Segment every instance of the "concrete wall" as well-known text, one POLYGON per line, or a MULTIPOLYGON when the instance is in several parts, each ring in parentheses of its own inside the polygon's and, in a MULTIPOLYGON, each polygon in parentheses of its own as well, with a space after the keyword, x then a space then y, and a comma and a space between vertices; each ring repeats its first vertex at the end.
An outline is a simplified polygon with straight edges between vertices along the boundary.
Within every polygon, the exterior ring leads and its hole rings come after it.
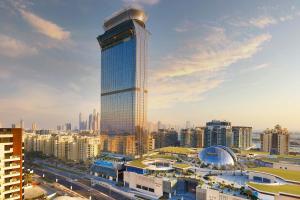
POLYGON ((256 172, 249 172, 249 180, 255 182, 257 181, 254 181, 254 177, 261 177, 263 179, 269 179, 271 183, 275 183, 276 181, 276 177, 268 174, 256 172))
POLYGON ((206 188, 201 188, 199 185, 196 189, 196 200, 245 200, 246 198, 239 197, 228 194, 222 193, 219 191, 214 189, 206 188))
POLYGON ((128 184, 129 188, 137 190, 145 194, 148 194, 152 196, 154 195, 158 197, 164 196, 163 195, 163 179, 161 178, 139 174, 132 172, 125 171, 124 174, 124 179, 125 185, 128 184), (137 187, 137 185, 143 186, 149 188, 148 190, 142 189, 137 187), (152 192, 151 193, 150 188, 154 190, 154 192, 152 192))
POLYGON ((273 163, 273 168, 280 169, 289 170, 296 171, 300 171, 300 165, 296 165, 284 163, 273 163))

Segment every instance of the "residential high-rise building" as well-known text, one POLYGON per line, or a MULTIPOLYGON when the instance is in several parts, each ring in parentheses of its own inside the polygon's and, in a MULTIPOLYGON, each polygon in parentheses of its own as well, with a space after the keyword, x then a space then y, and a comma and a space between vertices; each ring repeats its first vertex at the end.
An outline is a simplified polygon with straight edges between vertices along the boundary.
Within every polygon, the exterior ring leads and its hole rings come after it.
POLYGON ((190 145, 191 129, 181 129, 180 134, 180 146, 182 146, 189 147, 190 145))
POLYGON ((195 127, 197 128, 189 129, 182 129, 180 133, 180 146, 188 147, 199 148, 203 148, 204 144, 204 128, 200 127, 195 127))
POLYGON ((203 127, 195 127, 197 128, 193 128, 191 132, 190 143, 190 147, 197 148, 203 148, 204 146, 204 132, 205 128, 203 127))
POLYGON ((207 147, 216 145, 220 145, 230 147, 232 147, 232 130, 231 123, 227 121, 211 120, 213 121, 209 122, 206 123, 204 141, 204 146, 207 147))
POLYGON ((100 137, 101 145, 101 151, 104 152, 108 152, 121 154, 130 155, 134 155, 136 151, 135 147, 135 136, 131 134, 118 134, 114 135, 105 133, 101 133, 100 137))
POLYGON ((234 126, 232 126, 233 140, 233 147, 238 148, 244 150, 249 148, 252 147, 252 127, 234 126))
POLYGON ((148 32, 145 27, 145 23, 147 18, 145 13, 141 10, 133 8, 127 8, 115 14, 104 22, 103 28, 106 32, 97 38, 101 48, 101 133, 106 133, 114 135, 118 135, 129 134, 135 137, 136 154, 140 155, 147 151, 147 141, 148 138, 146 129, 147 123, 147 88, 148 38, 148 32))
POLYGON ((288 130, 285 128, 283 128, 279 125, 277 125, 273 128, 275 129, 268 129, 263 132, 260 137, 261 139, 261 150, 264 151, 269 152, 272 154, 277 154, 281 155, 288 154, 289 152, 289 142, 290 136, 288 130))
POLYGON ((22 128, 0 128, 0 156, 1 172, 0 179, 1 183, 0 188, 0 199, 6 199, 15 200, 24 199, 23 176, 23 151, 22 132, 22 128))
POLYGON ((155 149, 164 147, 173 146, 179 146, 178 135, 178 133, 173 129, 160 129, 156 132, 154 132, 153 131, 152 136, 154 140, 154 147, 155 149))

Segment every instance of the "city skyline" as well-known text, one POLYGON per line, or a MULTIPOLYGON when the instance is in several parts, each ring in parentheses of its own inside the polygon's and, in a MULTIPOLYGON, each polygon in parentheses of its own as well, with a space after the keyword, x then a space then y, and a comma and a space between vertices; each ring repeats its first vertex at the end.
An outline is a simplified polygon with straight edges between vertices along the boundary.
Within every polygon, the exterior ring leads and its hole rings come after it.
POLYGON ((183 126, 187 120, 196 125, 202 125, 213 119, 227 120, 235 124, 252 126, 254 130, 263 130, 276 124, 280 124, 292 131, 299 131, 300 108, 299 103, 300 95, 296 92, 300 85, 297 75, 299 71, 297 56, 297 45, 299 30, 293 28, 299 26, 300 5, 297 1, 280 2, 268 1, 263 3, 256 1, 250 3, 234 1, 235 5, 231 8, 223 2, 219 1, 204 2, 192 1, 188 4, 179 1, 172 5, 162 0, 125 1, 92 1, 88 4, 63 2, 4 1, 0 3, 1 15, 0 23, 3 28, 0 32, 0 59, 0 92, 6 95, 0 96, 0 121, 3 126, 8 126, 17 121, 36 122, 40 128, 52 128, 64 121, 69 121, 73 124, 78 124, 78 113, 100 107, 99 48, 95 43, 102 21, 108 16, 122 7, 133 3, 143 7, 150 17, 147 26, 151 32, 149 51, 149 121, 154 122, 160 121, 183 126), (168 13, 169 8, 177 12, 168 13), (64 12, 69 6, 73 9, 64 12), (180 10, 182 14, 176 15, 180 10))

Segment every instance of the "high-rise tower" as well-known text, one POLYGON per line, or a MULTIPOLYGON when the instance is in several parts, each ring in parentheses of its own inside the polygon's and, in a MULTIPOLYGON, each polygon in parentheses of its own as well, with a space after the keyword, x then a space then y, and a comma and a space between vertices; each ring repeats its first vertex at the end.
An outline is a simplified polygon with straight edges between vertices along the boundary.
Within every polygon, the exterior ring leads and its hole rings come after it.
POLYGON ((101 48, 101 133, 113 135, 135 135, 135 144, 136 154, 143 154, 146 150, 146 146, 147 134, 145 129, 147 121, 147 74, 148 32, 146 29, 145 24, 147 17, 143 10, 132 8, 128 8, 117 13, 105 21, 103 27, 105 32, 97 38, 101 48))

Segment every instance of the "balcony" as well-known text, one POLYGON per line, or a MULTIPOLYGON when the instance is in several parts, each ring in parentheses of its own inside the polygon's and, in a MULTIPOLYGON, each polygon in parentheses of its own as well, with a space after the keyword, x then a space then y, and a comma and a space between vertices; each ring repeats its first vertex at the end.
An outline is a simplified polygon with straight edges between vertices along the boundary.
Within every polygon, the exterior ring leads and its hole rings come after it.
POLYGON ((4 150, 4 153, 12 153, 13 152, 13 148, 9 148, 8 150, 4 150))
POLYGON ((16 186, 11 186, 11 188, 10 186, 8 190, 7 188, 3 193, 3 194, 7 194, 11 193, 18 192, 20 191, 20 187, 16 186))
POLYGON ((4 173, 6 174, 2 177, 7 178, 18 176, 20 176, 20 172, 16 171, 12 171, 8 173, 4 173))
POLYGON ((8 200, 16 200, 20 199, 20 195, 18 194, 14 195, 9 195, 11 196, 6 199, 8 200))
POLYGON ((15 178, 10 179, 9 181, 2 184, 3 186, 7 186, 11 185, 20 184, 20 180, 15 178))
POLYGON ((11 163, 8 165, 4 166, 4 170, 15 169, 16 169, 20 168, 20 164, 18 163, 11 163))
POLYGON ((13 137, 13 134, 0 134, 0 138, 9 138, 13 137))
POLYGON ((15 155, 11 155, 13 156, 9 156, 5 157, 4 162, 16 161, 20 160, 20 157, 15 155))

